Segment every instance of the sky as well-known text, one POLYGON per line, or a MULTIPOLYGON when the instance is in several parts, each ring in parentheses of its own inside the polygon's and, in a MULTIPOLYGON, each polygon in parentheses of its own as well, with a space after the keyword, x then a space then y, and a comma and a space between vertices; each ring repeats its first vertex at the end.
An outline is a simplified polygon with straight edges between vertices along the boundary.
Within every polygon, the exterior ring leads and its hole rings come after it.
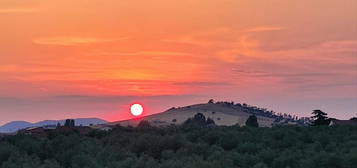
POLYGON ((357 1, 353 0, 193 0, 75 0, 0 0, 0 124, 15 120, 38 121, 46 119, 58 119, 88 117, 97 117, 112 121, 131 118, 128 105, 137 101, 145 106, 145 115, 161 112, 169 108, 207 102, 210 98, 245 103, 300 116, 310 116, 313 109, 320 109, 326 112, 332 117, 347 119, 357 115, 357 1))

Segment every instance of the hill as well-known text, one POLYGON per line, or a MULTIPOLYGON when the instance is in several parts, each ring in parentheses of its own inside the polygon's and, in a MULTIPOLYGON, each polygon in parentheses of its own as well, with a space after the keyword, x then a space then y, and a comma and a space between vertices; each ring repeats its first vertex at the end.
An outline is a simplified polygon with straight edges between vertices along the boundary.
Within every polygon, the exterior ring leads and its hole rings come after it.
MULTIPOLYGON (((0 133, 10 133, 15 132, 22 129, 30 127, 37 127, 42 126, 55 125, 59 122, 62 126, 65 122, 65 120, 43 120, 45 121, 35 122, 37 123, 32 123, 24 121, 14 121, 6 124, 2 126, 0 126, 0 133)), ((107 121, 97 118, 76 118, 78 119, 74 119, 77 126, 83 125, 81 126, 88 126, 92 124, 94 125, 107 123, 107 121)))
POLYGON ((6 133, 15 132, 20 129, 29 127, 33 124, 32 123, 24 121, 15 121, 8 123, 3 125, 3 126, 0 127, 0 133, 6 133))
POLYGON ((231 102, 214 102, 211 100, 210 102, 203 104, 198 104, 182 107, 175 108, 175 107, 169 109, 161 113, 151 115, 129 120, 113 122, 105 124, 106 125, 136 126, 140 121, 145 120, 149 121, 152 125, 157 126, 162 126, 174 124, 181 124, 189 118, 193 117, 196 113, 201 113, 207 117, 212 119, 218 125, 225 126, 229 126, 237 124, 243 126, 250 115, 256 115, 258 120, 259 125, 262 127, 270 127, 274 125, 282 124, 295 125, 299 125, 306 124, 306 118, 300 118, 286 114, 276 114, 275 112, 249 105, 231 102))

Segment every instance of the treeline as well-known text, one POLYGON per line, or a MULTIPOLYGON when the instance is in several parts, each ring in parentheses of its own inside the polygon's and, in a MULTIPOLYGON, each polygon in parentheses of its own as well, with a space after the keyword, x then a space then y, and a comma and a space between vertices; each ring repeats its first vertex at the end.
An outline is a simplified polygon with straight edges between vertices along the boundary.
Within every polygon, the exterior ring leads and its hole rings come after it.
POLYGON ((116 126, 112 131, 93 131, 85 136, 75 132, 66 133, 60 132, 50 133, 46 136, 17 135, 5 137, 0 140, 0 168, 7 168, 354 168, 357 164, 357 127, 328 127, 324 126, 306 127, 280 127, 266 128, 233 126, 225 127, 213 126, 212 122, 203 116, 195 116, 180 126, 172 126, 161 128, 151 126, 149 122, 142 121, 137 128, 116 126))
POLYGON ((298 116, 285 113, 278 113, 272 110, 268 110, 268 109, 255 106, 244 103, 236 103, 233 101, 215 101, 211 98, 208 102, 208 104, 216 104, 228 106, 232 108, 235 108, 244 112, 249 113, 253 115, 266 117, 273 118, 275 119, 274 124, 275 125, 282 125, 286 124, 290 122, 293 122, 299 125, 308 125, 312 122, 310 118, 308 117, 298 117, 298 116))

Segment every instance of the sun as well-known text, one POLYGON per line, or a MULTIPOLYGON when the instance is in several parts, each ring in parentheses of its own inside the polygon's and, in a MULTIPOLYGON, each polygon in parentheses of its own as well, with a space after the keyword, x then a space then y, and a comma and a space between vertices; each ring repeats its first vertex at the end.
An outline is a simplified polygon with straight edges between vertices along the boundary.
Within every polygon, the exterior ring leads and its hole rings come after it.
POLYGON ((131 105, 130 111, 132 115, 136 116, 140 116, 143 112, 144 110, 142 105, 140 104, 135 104, 131 105))

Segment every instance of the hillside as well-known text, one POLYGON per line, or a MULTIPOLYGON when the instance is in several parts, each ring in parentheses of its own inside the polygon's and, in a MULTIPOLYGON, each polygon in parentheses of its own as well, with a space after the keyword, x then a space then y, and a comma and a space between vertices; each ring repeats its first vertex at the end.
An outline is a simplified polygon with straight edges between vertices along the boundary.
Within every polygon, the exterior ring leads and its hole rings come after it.
MULTIPOLYGON (((30 127, 38 127, 42 126, 55 125, 59 122, 62 126, 65 122, 65 120, 43 120, 45 121, 35 122, 37 123, 32 123, 24 121, 14 121, 6 124, 2 126, 0 126, 0 133, 10 133, 15 132, 22 129, 30 127)), ((107 123, 107 121, 97 118, 78 118, 74 120, 77 126, 81 125, 84 126, 88 126, 92 124, 94 125, 107 123)))
POLYGON ((15 132, 20 129, 24 128, 31 127, 32 123, 24 121, 14 121, 3 125, 4 126, 0 126, 0 133, 6 133, 15 132))
POLYGON ((236 104, 232 102, 212 102, 204 104, 198 104, 182 107, 176 108, 172 108, 161 113, 134 119, 122 121, 108 123, 108 125, 134 126, 136 126, 140 121, 145 120, 156 126, 161 126, 173 124, 180 124, 196 114, 201 113, 215 121, 216 125, 227 126, 238 124, 243 126, 250 115, 256 115, 258 119, 258 122, 261 127, 270 127, 274 124, 286 123, 289 124, 299 124, 303 121, 297 119, 289 115, 285 114, 276 115, 274 112, 253 106, 251 106, 244 104, 236 104))

